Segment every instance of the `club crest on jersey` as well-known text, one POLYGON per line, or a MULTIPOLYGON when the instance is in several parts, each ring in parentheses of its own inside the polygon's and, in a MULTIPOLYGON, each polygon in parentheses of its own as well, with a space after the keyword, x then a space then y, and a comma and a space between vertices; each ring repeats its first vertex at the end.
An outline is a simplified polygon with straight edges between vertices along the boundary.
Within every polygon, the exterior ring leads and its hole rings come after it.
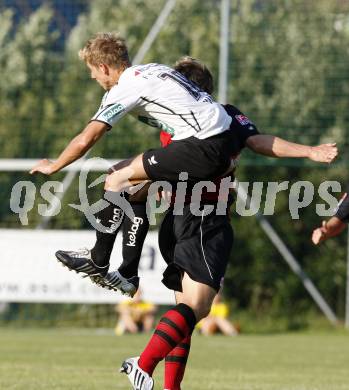
POLYGON ((242 125, 246 125, 251 124, 253 123, 249 120, 249 118, 244 115, 235 115, 236 120, 242 125))

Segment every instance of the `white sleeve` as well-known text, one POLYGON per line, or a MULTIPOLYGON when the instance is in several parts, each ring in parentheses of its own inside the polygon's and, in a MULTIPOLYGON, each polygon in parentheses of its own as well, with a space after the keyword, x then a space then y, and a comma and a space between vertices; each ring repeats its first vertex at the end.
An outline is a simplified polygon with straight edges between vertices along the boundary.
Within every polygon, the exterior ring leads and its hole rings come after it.
POLYGON ((128 74, 122 75, 117 85, 112 88, 107 95, 103 105, 92 118, 91 121, 96 120, 105 123, 111 127, 128 112, 132 110, 140 101, 140 92, 139 83, 135 82, 134 78, 128 74))

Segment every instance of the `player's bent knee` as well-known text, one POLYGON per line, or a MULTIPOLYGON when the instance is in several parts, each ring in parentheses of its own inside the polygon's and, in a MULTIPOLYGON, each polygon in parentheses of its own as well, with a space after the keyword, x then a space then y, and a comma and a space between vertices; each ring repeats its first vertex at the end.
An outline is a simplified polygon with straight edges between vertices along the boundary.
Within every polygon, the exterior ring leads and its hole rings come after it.
POLYGON ((186 304, 194 311, 197 322, 206 317, 210 313, 211 307, 211 303, 203 302, 188 302, 187 300, 186 304))
POLYGON ((105 189, 109 191, 116 191, 114 192, 120 191, 123 189, 121 180, 122 181, 118 172, 113 172, 113 173, 108 175, 105 181, 105 189))

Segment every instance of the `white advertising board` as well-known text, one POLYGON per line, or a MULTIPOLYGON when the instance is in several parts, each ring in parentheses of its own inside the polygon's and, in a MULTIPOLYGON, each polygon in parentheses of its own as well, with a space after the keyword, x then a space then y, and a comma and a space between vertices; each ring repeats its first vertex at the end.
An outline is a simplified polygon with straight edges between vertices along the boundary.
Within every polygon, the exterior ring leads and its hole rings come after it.
MULTIPOLYGON (((83 278, 74 272, 70 272, 57 261, 54 254, 58 249, 67 250, 72 250, 84 247, 90 248, 94 245, 95 233, 91 231, 61 230, 23 230, 0 229, 0 302, 31 302, 54 303, 116 303, 125 298, 119 293, 106 290, 91 283, 90 278, 83 278)), ((143 250, 140 265, 140 286, 143 298, 158 304, 174 303, 174 293, 161 284, 162 274, 166 266, 158 248, 157 232, 150 232, 147 236, 143 250)), ((116 241, 112 256, 110 269, 115 269, 121 261, 122 239, 120 234, 116 241)))

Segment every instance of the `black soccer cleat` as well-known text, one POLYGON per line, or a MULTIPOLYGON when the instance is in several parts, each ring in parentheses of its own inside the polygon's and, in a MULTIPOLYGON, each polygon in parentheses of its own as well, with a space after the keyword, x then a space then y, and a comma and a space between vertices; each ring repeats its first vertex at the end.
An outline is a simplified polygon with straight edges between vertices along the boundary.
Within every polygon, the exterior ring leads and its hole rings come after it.
POLYGON ((85 248, 77 251, 64 251, 60 250, 55 253, 55 255, 59 262, 70 270, 83 274, 84 277, 91 276, 102 277, 106 275, 108 271, 109 264, 103 267, 96 265, 93 261, 91 257, 91 251, 85 248))
POLYGON ((139 284, 139 276, 134 276, 130 278, 124 278, 117 270, 107 273, 104 277, 96 276, 91 276, 91 280, 96 284, 104 288, 115 291, 119 291, 123 294, 128 296, 132 298, 138 290, 139 284))

